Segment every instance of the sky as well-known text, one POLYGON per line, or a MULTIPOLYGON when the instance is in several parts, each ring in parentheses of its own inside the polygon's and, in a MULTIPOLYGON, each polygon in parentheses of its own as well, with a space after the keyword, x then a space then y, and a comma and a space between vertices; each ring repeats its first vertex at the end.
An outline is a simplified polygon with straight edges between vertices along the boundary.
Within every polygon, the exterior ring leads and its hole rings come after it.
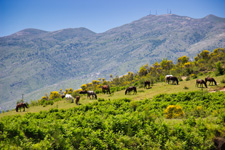
POLYGON ((210 14, 225 18, 225 0, 0 0, 0 37, 7 36, 27 28, 33 28, 48 31, 54 31, 69 28, 74 28, 85 27, 97 33, 101 33, 113 28, 132 22, 150 14, 155 15, 161 15, 166 13, 171 10, 172 14, 194 18, 202 18, 210 14))

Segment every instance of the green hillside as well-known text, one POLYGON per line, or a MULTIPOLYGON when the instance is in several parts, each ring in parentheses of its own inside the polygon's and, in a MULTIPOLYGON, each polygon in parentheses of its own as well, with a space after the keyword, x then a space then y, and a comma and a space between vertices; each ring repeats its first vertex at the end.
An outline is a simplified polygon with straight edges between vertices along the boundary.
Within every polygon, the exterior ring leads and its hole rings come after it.
POLYGON ((225 144, 221 143, 219 148, 217 143, 223 142, 225 138, 225 73, 224 58, 225 52, 223 48, 219 48, 211 52, 204 50, 196 56, 194 61, 190 61, 188 56, 179 57, 176 64, 169 60, 164 59, 160 63, 156 62, 151 66, 145 65, 141 66, 137 73, 129 72, 121 77, 110 75, 110 81, 100 78, 89 83, 81 85, 82 90, 93 90, 98 94, 98 99, 90 99, 85 95, 79 94, 80 89, 74 90, 71 88, 59 91, 52 91, 48 96, 47 92, 41 99, 30 102, 30 106, 25 112, 12 110, 8 112, 4 112, 0 114, 0 149, 105 149, 197 149, 204 150, 220 148, 222 149, 225 144), (196 79, 204 79, 207 77, 213 77, 216 82, 212 84, 207 83, 208 87, 196 87, 196 79), (73 97, 80 95, 79 106, 69 100, 61 98, 60 94, 72 94, 73 97), (169 83, 165 82, 165 75, 172 72, 178 78, 179 84, 169 83), (125 89, 129 86, 137 86, 137 94, 130 93, 125 96, 125 89), (111 94, 103 94, 100 87, 107 84, 110 85, 111 94), (144 88, 143 82, 147 80, 151 82, 150 88, 144 88))
MULTIPOLYGON (((118 91, 110 95, 101 93, 102 94, 98 94, 98 99, 111 100, 111 101, 121 99, 127 98, 132 100, 133 101, 140 101, 146 99, 151 99, 155 96, 161 94, 169 94, 183 92, 191 92, 195 91, 208 92, 218 91, 224 88, 225 87, 225 83, 221 83, 222 80, 225 80, 225 76, 223 75, 224 76, 214 77, 217 82, 218 82, 218 86, 209 86, 206 90, 206 88, 201 89, 203 88, 196 87, 196 80, 192 79, 188 81, 181 81, 178 85, 174 85, 168 84, 164 82, 155 83, 150 89, 140 88, 137 89, 138 94, 133 94, 125 95, 125 90, 118 91)), ((29 108, 24 112, 16 112, 15 110, 7 112, 1 113, 0 115, 0 119, 4 116, 8 116, 20 114, 23 115, 27 113, 36 113, 42 111, 46 111, 55 108, 62 109, 66 109, 76 107, 80 107, 75 104, 76 103, 71 103, 64 100, 60 100, 62 101, 57 101, 52 105, 48 105, 44 107, 42 105, 38 106, 33 106, 29 108)), ((82 105, 86 105, 86 104, 98 101, 98 100, 93 99, 89 99, 86 95, 79 95, 81 96, 80 103, 82 105)), ((203 79, 207 76, 202 76, 198 77, 203 79)))
MULTIPOLYGON (((124 90, 115 92, 111 95, 102 94, 98 94, 98 100, 91 100, 86 98, 86 96, 81 96, 80 105, 63 100, 55 102, 53 105, 41 106, 33 106, 27 109, 26 112, 19 112, 11 111, 0 114, 0 146, 1 149, 72 149, 214 149, 213 139, 217 139, 225 137, 225 111, 224 107, 225 103, 225 93, 220 91, 214 92, 207 92, 210 91, 219 90, 225 87, 225 83, 220 82, 225 79, 224 75, 215 78, 219 86, 209 86, 208 89, 195 87, 195 78, 188 81, 182 81, 177 85, 168 84, 163 82, 154 84, 150 89, 138 88, 137 94, 124 95, 124 90), (176 111, 168 109, 173 107, 176 111)), ((204 75, 199 78, 204 78, 204 75)))
MULTIPOLYGON (((123 75, 129 71, 136 72, 145 63, 152 64, 165 58, 174 62, 180 57, 185 55, 192 58, 198 53, 205 49, 211 51, 219 47, 225 47, 225 19, 210 15, 203 18, 197 19, 176 15, 168 14, 166 15, 149 15, 135 21, 107 31, 103 33, 95 33, 85 28, 67 29, 51 32, 43 31, 35 29, 26 29, 9 36, 4 37, 0 37, 0 58, 1 62, 0 67, 0 104, 4 110, 11 109, 16 101, 20 99, 23 93, 26 100, 34 99, 38 99, 37 94, 32 95, 33 92, 37 92, 45 90, 49 93, 49 87, 59 84, 58 89, 64 89, 69 81, 77 79, 87 79, 87 75, 91 80, 101 77, 107 77, 111 74, 115 75, 123 75)), ((80 83, 70 87, 75 89, 80 87, 80 83)))

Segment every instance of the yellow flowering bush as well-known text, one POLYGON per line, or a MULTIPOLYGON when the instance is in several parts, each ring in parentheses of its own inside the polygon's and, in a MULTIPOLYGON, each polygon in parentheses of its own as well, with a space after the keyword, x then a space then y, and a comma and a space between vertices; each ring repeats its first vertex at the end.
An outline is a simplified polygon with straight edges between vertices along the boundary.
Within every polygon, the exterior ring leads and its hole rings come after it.
POLYGON ((59 98, 60 96, 60 95, 58 91, 52 91, 50 94, 49 99, 52 100, 56 98, 59 98))
POLYGON ((164 113, 165 113, 165 117, 168 119, 176 118, 180 118, 184 116, 184 113, 181 107, 182 106, 176 105, 169 105, 166 109, 164 113))
POLYGON ((40 99, 43 100, 47 100, 47 98, 48 97, 44 96, 40 99))
POLYGON ((82 90, 86 90, 87 89, 87 85, 86 84, 82 84, 84 85, 81 85, 82 90))

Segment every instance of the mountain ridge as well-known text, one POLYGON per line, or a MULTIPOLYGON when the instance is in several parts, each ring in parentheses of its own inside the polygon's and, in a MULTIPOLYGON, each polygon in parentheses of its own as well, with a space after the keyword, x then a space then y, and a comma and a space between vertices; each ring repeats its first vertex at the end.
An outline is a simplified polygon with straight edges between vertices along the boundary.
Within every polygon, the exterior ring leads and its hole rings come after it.
MULTIPOLYGON (((37 29, 26 29, 5 37, 0 37, 1 65, 0 83, 1 93, 1 98, 0 105, 12 99, 12 103, 19 99, 22 93, 26 93, 25 99, 35 99, 32 96, 26 97, 30 93, 45 87, 68 80, 81 79, 86 82, 85 76, 90 75, 87 80, 103 77, 107 78, 108 74, 119 75, 124 74, 128 71, 137 71, 140 66, 147 63, 151 64, 166 58, 175 62, 178 57, 185 55, 192 57, 201 51, 207 49, 211 51, 219 47, 225 47, 225 19, 210 15, 199 19, 195 19, 185 16, 180 16, 171 14, 165 15, 149 15, 129 23, 106 31, 102 33, 97 33, 85 28, 70 28, 50 32, 37 29)), ((66 82, 61 84, 60 83, 58 88, 65 87, 66 82)), ((72 85, 72 88, 79 88, 81 85, 72 85)))

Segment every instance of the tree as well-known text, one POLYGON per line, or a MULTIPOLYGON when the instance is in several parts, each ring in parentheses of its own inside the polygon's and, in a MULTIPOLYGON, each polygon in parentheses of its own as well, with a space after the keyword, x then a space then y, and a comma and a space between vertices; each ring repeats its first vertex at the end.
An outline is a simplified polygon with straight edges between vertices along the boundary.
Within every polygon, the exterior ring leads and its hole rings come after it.
POLYGON ((147 69, 143 66, 141 66, 139 72, 140 77, 141 76, 145 76, 147 73, 147 69))
POLYGON ((172 61, 172 60, 163 59, 160 64, 160 65, 164 70, 168 70, 172 69, 173 65, 174 65, 172 61))
POLYGON ((223 75, 224 71, 224 69, 222 67, 221 62, 217 62, 216 65, 216 75, 223 75))
POLYGON ((188 62, 189 61, 189 57, 185 56, 181 56, 183 57, 179 57, 177 60, 177 64, 182 64, 182 65, 188 62))
POLYGON ((207 50, 204 50, 199 54, 202 59, 207 60, 209 59, 209 53, 211 53, 207 50))
POLYGON ((87 86, 88 85, 84 84, 82 85, 81 86, 82 91, 83 90, 87 90, 87 86))

